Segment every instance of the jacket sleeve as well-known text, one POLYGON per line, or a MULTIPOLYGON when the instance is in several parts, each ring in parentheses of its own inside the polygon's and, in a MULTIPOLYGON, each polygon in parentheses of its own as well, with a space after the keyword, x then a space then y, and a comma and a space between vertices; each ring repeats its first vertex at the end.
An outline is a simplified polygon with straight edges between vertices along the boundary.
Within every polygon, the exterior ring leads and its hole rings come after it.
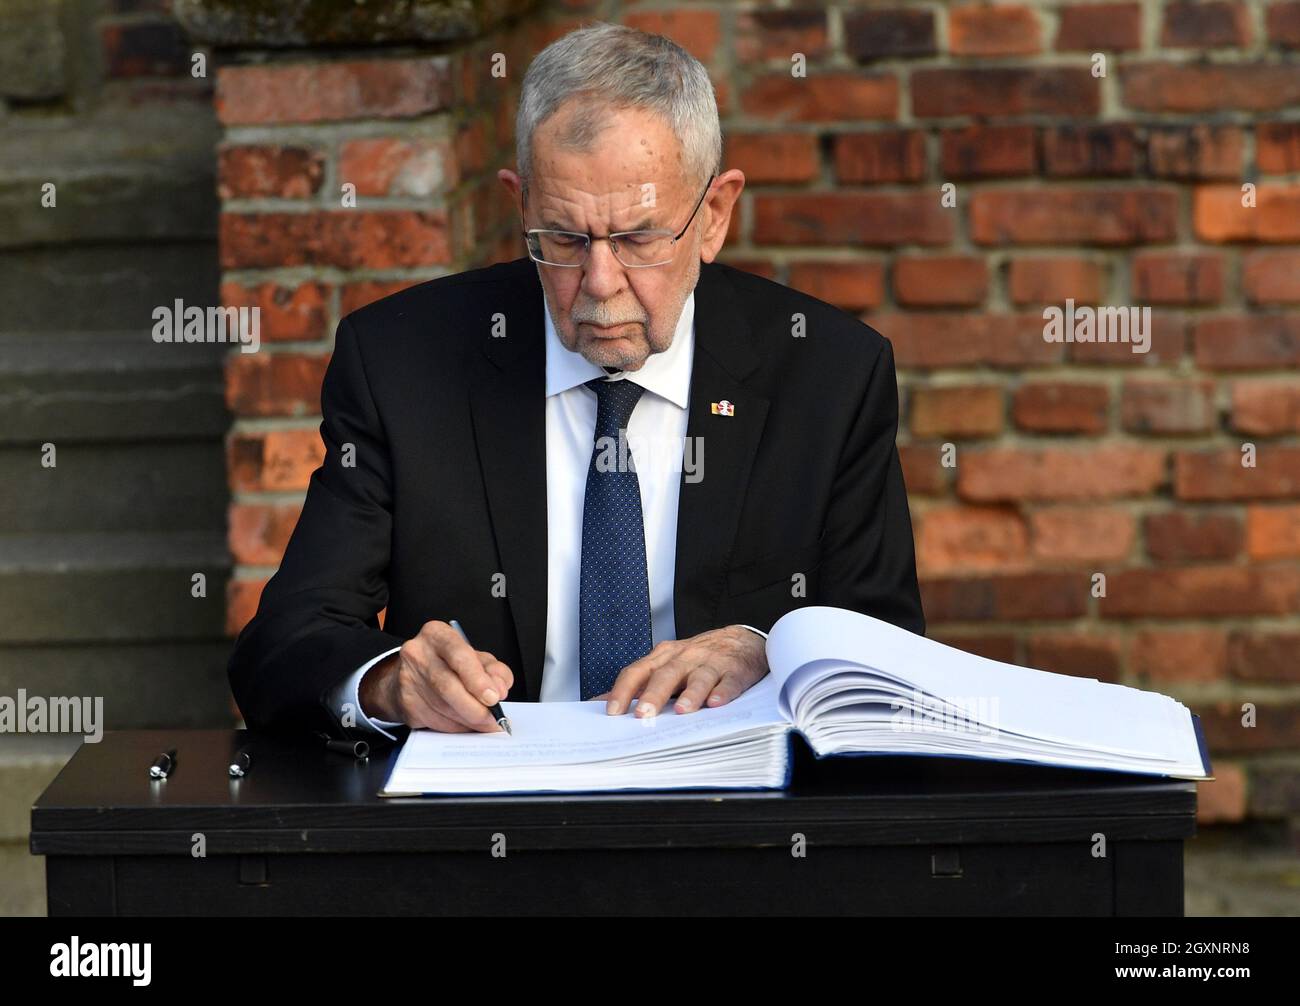
POLYGON ((823 603, 867 614, 923 635, 925 626, 916 573, 913 532, 896 439, 898 419, 898 395, 892 346, 883 336, 859 410, 842 450, 828 508, 823 538, 820 599, 823 603))
POLYGON ((334 350, 322 383, 320 433, 326 450, 321 466, 312 473, 303 507, 279 568, 264 588, 255 616, 238 635, 227 667, 231 686, 247 725, 256 728, 287 727, 338 732, 338 718, 326 705, 326 696, 364 663, 406 641, 380 630, 377 617, 388 601, 387 571, 390 563, 393 488, 390 455, 383 427, 368 384, 357 334, 347 317, 337 327, 334 350))

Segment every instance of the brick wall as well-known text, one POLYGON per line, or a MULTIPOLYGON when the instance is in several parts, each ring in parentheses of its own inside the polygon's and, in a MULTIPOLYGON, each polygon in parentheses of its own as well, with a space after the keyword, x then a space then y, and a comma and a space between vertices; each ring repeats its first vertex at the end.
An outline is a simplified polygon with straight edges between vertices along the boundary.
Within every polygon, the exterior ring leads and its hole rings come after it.
POLYGON ((358 304, 423 278, 523 253, 492 169, 512 162, 514 96, 527 59, 552 37, 594 16, 669 34, 711 67, 723 116, 728 162, 749 178, 724 260, 808 291, 864 318, 894 342, 901 384, 900 442, 912 501, 926 612, 933 636, 992 657, 1170 692, 1203 715, 1219 781, 1202 787, 1202 820, 1300 819, 1300 200, 1300 2, 920 3, 743 4, 555 2, 433 57, 364 51, 354 57, 242 53, 218 76, 217 106, 227 134, 219 157, 226 300, 264 306, 270 351, 231 360, 227 397, 239 418, 230 436, 231 546, 240 568, 229 602, 232 633, 247 619, 293 525, 308 476, 322 455, 315 410, 334 323, 358 304), (1126 344, 1052 343, 1044 338, 1044 307, 1076 305, 1151 308, 1150 352, 1126 344), (357 184, 358 208, 339 208, 342 181, 357 184), (506 53, 507 75, 490 75, 491 53, 506 53), (1256 726, 1242 727, 1242 703, 1255 704, 1256 726))

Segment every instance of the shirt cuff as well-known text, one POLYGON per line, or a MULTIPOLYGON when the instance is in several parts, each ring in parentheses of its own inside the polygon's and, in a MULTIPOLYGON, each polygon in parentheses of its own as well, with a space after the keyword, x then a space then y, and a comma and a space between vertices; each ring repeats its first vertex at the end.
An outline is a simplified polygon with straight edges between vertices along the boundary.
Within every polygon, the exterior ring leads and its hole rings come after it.
POLYGON ((403 723, 370 718, 363 710, 359 698, 359 685, 362 678, 368 670, 383 659, 400 650, 399 645, 380 654, 365 663, 340 684, 327 693, 326 704, 342 725, 345 716, 351 714, 357 728, 379 733, 391 740, 396 740, 390 729, 403 726, 403 723))
POLYGON ((759 635, 765 639, 768 638, 768 634, 752 626, 748 625, 741 625, 741 627, 745 628, 759 635))

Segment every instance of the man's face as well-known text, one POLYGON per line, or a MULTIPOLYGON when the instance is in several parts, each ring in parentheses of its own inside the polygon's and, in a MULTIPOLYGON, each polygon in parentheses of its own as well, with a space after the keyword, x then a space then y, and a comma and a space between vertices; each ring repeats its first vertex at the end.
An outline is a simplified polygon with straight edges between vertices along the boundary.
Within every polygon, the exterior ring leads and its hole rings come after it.
MULTIPOLYGON (((533 174, 524 211, 524 228, 551 228, 601 236, 620 231, 657 228, 680 232, 700 196, 705 180, 684 177, 679 142, 659 115, 635 108, 611 111, 613 126, 601 133, 590 153, 565 150, 554 141, 570 116, 582 112, 567 104, 536 130, 533 139, 533 174)), ((551 317, 562 345, 598 365, 636 371, 650 355, 669 348, 685 301, 697 283, 700 269, 700 244, 709 209, 705 204, 673 249, 671 263, 647 268, 627 268, 615 257, 608 241, 593 241, 586 263, 579 268, 537 264, 551 317)))

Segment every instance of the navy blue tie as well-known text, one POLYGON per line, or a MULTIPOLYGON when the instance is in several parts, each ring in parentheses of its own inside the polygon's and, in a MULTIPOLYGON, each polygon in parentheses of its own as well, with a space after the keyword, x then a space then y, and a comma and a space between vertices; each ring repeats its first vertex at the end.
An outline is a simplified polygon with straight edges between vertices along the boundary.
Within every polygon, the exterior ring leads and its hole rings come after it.
POLYGON ((630 467, 630 452, 620 438, 644 389, 628 379, 609 381, 599 378, 585 383, 596 393, 598 401, 592 456, 587 475, 583 516, 580 585, 580 697, 582 701, 610 690, 623 667, 648 653, 653 646, 644 529, 638 476, 630 467))

